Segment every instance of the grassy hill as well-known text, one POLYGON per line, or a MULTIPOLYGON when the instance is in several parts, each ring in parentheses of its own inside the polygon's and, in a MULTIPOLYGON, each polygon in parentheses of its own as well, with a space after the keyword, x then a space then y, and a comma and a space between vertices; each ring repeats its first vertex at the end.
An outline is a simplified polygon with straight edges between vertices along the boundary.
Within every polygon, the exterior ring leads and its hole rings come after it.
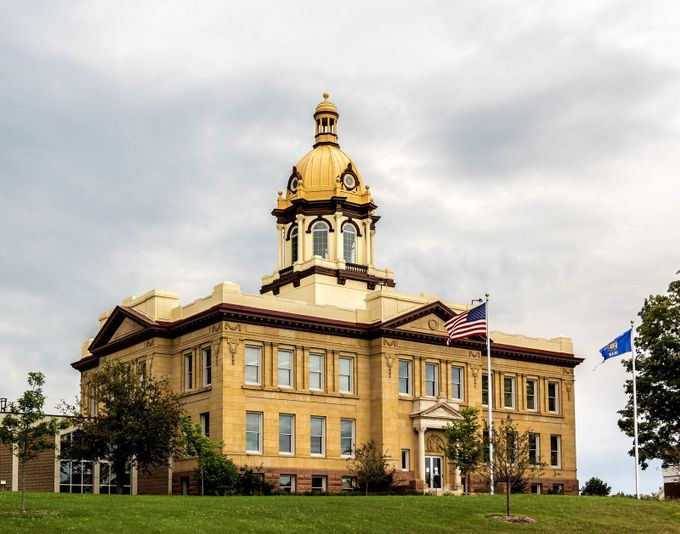
POLYGON ((36 493, 27 495, 27 509, 34 514, 18 517, 19 494, 7 492, 0 494, 0 533, 28 532, 32 534, 66 532, 144 532, 183 533, 191 532, 356 533, 529 532, 660 533, 680 533, 680 502, 638 501, 626 498, 513 495, 513 514, 531 516, 537 521, 532 524, 511 524, 488 519, 487 515, 504 514, 504 496, 431 497, 415 496, 322 496, 238 497, 192 497, 79 495, 36 493))

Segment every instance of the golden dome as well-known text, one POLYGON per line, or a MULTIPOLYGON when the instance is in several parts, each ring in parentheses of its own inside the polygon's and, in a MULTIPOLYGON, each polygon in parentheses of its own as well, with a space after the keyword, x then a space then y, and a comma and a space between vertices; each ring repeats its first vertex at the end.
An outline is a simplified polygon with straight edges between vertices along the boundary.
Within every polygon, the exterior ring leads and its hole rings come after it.
POLYGON ((302 157, 294 167, 288 181, 285 198, 279 197, 279 208, 283 209, 291 205, 293 200, 300 199, 311 200, 329 200, 334 197, 345 197, 349 202, 364 204, 372 202, 369 188, 365 186, 357 167, 349 156, 341 150, 337 142, 337 124, 339 116, 336 106, 328 100, 328 93, 323 93, 324 100, 317 105, 314 115, 316 126, 314 148, 302 157))

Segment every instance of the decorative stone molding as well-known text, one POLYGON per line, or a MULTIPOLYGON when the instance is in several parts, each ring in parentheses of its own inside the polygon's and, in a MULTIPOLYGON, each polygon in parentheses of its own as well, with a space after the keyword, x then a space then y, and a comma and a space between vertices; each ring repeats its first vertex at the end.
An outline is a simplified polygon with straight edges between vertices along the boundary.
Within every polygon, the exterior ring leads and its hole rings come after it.
POLYGON ((388 370, 388 374, 391 379, 392 376, 392 371, 394 356, 390 354, 385 354, 386 365, 387 365, 388 370))
POLYGON ((234 339, 228 339, 229 350, 231 354, 232 364, 233 365, 235 365, 235 357, 238 347, 238 340, 234 339))

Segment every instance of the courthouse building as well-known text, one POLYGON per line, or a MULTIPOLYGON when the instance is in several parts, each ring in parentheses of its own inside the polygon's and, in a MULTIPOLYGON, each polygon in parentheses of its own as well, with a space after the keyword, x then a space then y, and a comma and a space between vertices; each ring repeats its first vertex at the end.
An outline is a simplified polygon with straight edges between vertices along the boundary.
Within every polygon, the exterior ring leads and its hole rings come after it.
MULTIPOLYGON (((125 360, 169 381, 173 390, 181 393, 186 409, 211 438, 224 441, 224 452, 238 465, 248 465, 284 491, 342 491, 353 484, 347 465, 356 447, 373 439, 395 463, 399 484, 420 490, 461 491, 461 479, 443 455, 443 428, 469 406, 484 410, 491 401, 496 421, 509 414, 523 429, 532 428, 532 455, 547 465, 541 477, 529 480, 531 491, 577 493, 574 402, 574 369, 582 360, 574 356, 570 338, 540 339, 491 331, 493 398, 489 400, 484 338, 446 343, 445 321, 469 307, 425 294, 416 296, 398 293, 393 272, 381 266, 374 252, 380 218, 370 190, 354 161, 338 145, 338 111, 326 94, 314 112, 315 130, 313 146, 280 181, 286 192, 279 192, 273 212, 279 247, 270 253, 274 272, 263 277, 259 296, 245 293, 234 283, 221 283, 206 297, 184 306, 175 292, 154 289, 139 297, 131 297, 99 317, 100 329, 95 338, 85 343, 81 359, 71 365, 81 372, 82 383, 106 361, 125 360)), ((176 461, 163 489, 175 493, 195 491, 194 460, 176 461)), ((479 479, 471 490, 488 491, 479 479)))

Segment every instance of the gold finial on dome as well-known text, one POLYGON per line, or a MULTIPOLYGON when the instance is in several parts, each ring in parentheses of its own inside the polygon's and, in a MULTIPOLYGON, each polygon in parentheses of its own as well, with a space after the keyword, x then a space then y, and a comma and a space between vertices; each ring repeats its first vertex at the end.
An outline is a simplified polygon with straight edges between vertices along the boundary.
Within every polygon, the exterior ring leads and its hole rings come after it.
POLYGON ((323 96, 324 100, 328 100, 329 96, 330 96, 328 92, 324 92, 322 96, 323 96))

